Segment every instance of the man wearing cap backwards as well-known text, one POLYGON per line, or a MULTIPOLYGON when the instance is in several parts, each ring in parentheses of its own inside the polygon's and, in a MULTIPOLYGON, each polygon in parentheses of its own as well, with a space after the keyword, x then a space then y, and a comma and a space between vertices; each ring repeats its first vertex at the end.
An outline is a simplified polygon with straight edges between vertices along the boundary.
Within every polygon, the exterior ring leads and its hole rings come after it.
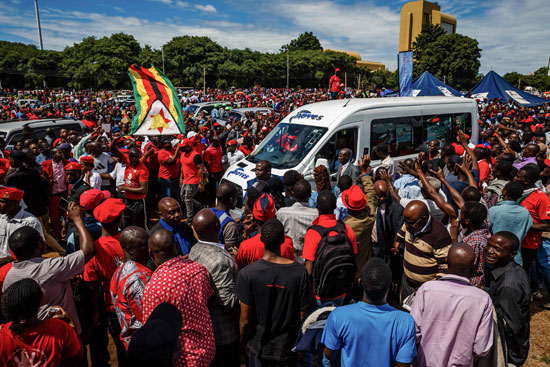
MULTIPOLYGON (((269 219, 275 218, 276 214, 275 204, 272 198, 269 194, 263 193, 255 202, 253 206, 253 217, 258 229, 258 233, 253 237, 242 242, 239 248, 236 259, 239 268, 242 268, 261 258, 264 254, 264 245, 261 239, 261 227, 269 219)), ((292 239, 285 235, 280 251, 280 255, 294 261, 294 251, 292 239)))
POLYGON ((74 162, 70 162, 64 167, 69 187, 68 193, 69 201, 74 201, 78 203, 80 202, 80 194, 92 188, 83 180, 82 173, 82 166, 78 163, 74 162))
POLYGON ((194 207, 201 207, 201 203, 194 199, 195 195, 200 191, 204 191, 203 180, 204 174, 203 165, 203 161, 200 155, 192 149, 192 143, 190 139, 183 139, 181 145, 183 149, 183 153, 180 155, 181 173, 181 180, 183 184, 181 188, 181 198, 186 207, 186 220, 191 223, 194 213, 194 207))
POLYGON ((338 68, 336 68, 333 77, 332 75, 329 81, 329 88, 331 99, 336 99, 337 96, 340 91, 341 87, 341 80, 338 75, 338 72, 341 70, 338 68))
POLYGON ((181 149, 180 145, 173 149, 170 137, 163 137, 161 140, 161 148, 158 153, 159 171, 158 177, 161 190, 161 198, 167 197, 171 197, 179 201, 179 186, 180 166, 178 162, 181 149))
POLYGON ((102 182, 101 176, 97 172, 93 172, 94 164, 94 158, 90 156, 83 156, 80 158, 80 162, 83 169, 83 180, 91 187, 100 190, 102 182))
POLYGON ((64 215, 58 205, 61 199, 67 197, 68 183, 65 175, 64 166, 70 162, 64 159, 62 153, 57 147, 51 150, 52 158, 42 162, 42 171, 48 181, 49 192, 50 196, 49 206, 48 206, 52 232, 56 239, 61 239, 61 216, 64 215))
POLYGON ((124 365, 125 348, 120 339, 120 326, 117 319, 110 292, 110 282, 114 273, 119 265, 124 261, 124 255, 119 240, 120 234, 119 230, 125 206, 122 200, 110 198, 104 201, 93 210, 94 217, 102 224, 102 236, 95 242, 96 254, 85 266, 84 279, 90 286, 92 293, 92 302, 94 310, 93 319, 98 326, 94 327, 92 340, 90 344, 92 357, 98 365, 106 365, 109 360, 107 330, 108 326, 116 347, 119 365, 124 365), (100 284, 102 289, 102 295, 100 295, 99 288, 100 284))
POLYGON ((24 192, 16 188, 2 186, 0 189, 0 227, 2 230, 0 233, 0 266, 14 259, 10 255, 8 244, 9 236, 19 228, 26 226, 36 229, 44 241, 42 226, 37 218, 20 207, 19 203, 23 197, 24 192))
POLYGON ((151 234, 148 243, 149 255, 157 267, 150 280, 145 287, 143 295, 143 320, 147 321, 154 309, 162 302, 169 302, 178 308, 183 321, 179 338, 180 344, 179 358, 174 365, 178 367, 208 367, 215 356, 215 342, 211 318, 208 307, 208 301, 214 294, 209 274, 206 268, 197 262, 192 261, 179 256, 173 236, 169 231, 162 229, 151 234))
POLYGON ((233 139, 227 142, 227 158, 228 166, 230 166, 236 163, 242 159, 244 159, 245 156, 243 152, 239 150, 237 150, 237 141, 233 139))

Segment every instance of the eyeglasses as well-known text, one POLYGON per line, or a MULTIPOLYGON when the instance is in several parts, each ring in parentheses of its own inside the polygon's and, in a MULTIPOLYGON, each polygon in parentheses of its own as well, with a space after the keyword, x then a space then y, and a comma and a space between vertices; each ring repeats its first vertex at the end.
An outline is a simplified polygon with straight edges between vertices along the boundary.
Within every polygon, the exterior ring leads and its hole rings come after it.
POLYGON ((408 226, 414 227, 420 223, 425 217, 421 217, 421 218, 416 221, 417 222, 412 223, 406 220, 404 220, 404 223, 408 226))

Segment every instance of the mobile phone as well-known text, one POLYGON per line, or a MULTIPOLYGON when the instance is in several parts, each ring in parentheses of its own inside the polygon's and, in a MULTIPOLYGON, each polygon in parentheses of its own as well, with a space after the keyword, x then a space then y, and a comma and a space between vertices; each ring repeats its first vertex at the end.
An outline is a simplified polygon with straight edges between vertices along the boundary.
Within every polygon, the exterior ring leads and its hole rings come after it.
POLYGON ((64 198, 61 198, 58 204, 58 207, 65 211, 69 210, 68 209, 68 206, 69 202, 64 198))

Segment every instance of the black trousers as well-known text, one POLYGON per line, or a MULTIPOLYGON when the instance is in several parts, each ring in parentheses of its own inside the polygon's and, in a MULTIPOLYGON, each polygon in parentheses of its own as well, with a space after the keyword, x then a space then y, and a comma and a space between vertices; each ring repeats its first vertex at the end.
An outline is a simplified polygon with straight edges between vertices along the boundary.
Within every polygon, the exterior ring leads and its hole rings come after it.
POLYGON ((113 312, 106 312, 103 308, 99 315, 99 324, 92 329, 92 339, 90 343, 90 351, 92 367, 108 367, 109 365, 110 357, 108 349, 108 337, 107 330, 110 333, 116 347, 118 364, 121 367, 126 367, 126 350, 120 338, 121 328, 115 313, 113 312))
POLYGON ((211 365, 213 367, 240 367, 240 349, 239 340, 227 345, 216 345, 216 355, 214 360, 211 365))
POLYGON ((123 227, 134 226, 145 228, 145 224, 146 219, 145 214, 145 204, 143 199, 139 200, 135 200, 129 199, 125 197, 124 200, 126 207, 123 214, 123 227))

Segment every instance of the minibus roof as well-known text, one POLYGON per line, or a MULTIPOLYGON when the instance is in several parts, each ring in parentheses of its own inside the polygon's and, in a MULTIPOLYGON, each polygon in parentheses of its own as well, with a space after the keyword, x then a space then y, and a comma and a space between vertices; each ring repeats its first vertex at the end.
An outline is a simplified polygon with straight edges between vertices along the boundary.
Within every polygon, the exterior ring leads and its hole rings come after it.
POLYGON ((283 123, 293 123, 307 125, 327 127, 358 111, 372 109, 398 107, 434 105, 443 104, 455 104, 470 105, 472 109, 477 108, 476 100, 462 97, 432 96, 421 96, 419 97, 404 97, 382 98, 362 98, 335 100, 314 103, 305 105, 297 109, 284 118, 283 123))

